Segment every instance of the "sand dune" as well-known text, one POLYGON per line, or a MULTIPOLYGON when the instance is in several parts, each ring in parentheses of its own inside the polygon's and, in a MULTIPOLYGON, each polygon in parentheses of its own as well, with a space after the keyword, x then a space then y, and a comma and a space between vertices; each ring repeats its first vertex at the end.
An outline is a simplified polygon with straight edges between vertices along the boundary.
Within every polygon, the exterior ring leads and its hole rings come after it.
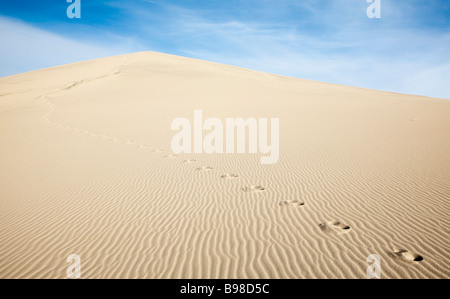
POLYGON ((367 257, 374 253, 381 257, 382 278, 450 278, 450 101, 349 87, 278 76, 220 64, 149 52, 144 52, 55 67, 0 79, 0 278, 66 278, 67 258, 71 253, 81 256, 82 278, 366 278, 367 257), (275 117, 280 119, 280 156, 277 164, 262 165, 257 154, 174 154, 171 150, 171 121, 178 117, 190 118, 195 109, 202 109, 205 115, 224 119, 228 117, 275 117))

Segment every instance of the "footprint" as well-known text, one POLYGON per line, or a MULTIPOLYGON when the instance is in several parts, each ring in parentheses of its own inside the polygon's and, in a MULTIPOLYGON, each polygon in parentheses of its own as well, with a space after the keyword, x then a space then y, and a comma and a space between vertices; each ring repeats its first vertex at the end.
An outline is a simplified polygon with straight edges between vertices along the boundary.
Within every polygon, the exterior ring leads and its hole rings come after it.
POLYGON ((164 151, 161 149, 156 149, 151 152, 153 153, 160 153, 164 151))
POLYGON ((141 149, 144 149, 148 148, 144 145, 138 145, 140 146, 136 146, 141 149))
POLYGON ((213 168, 208 166, 207 167, 203 167, 199 168, 196 169, 197 172, 209 171, 213 170, 213 168))
POLYGON ((298 206, 298 207, 306 205, 305 204, 305 203, 299 200, 286 200, 279 204, 282 206, 298 206))
POLYGON ((339 235, 341 234, 348 233, 351 229, 351 227, 345 224, 338 221, 329 221, 331 222, 327 222, 319 224, 320 228, 324 231, 330 233, 334 233, 339 235))
POLYGON ((402 257, 409 261, 418 262, 423 261, 423 257, 417 254, 409 252, 408 250, 393 248, 393 251, 397 256, 402 257))
POLYGON ((169 159, 171 159, 177 157, 179 156, 175 154, 171 154, 166 156, 163 158, 169 159))
POLYGON ((239 177, 239 175, 235 174, 224 174, 226 175, 222 175, 221 178, 224 179, 234 179, 239 177))
POLYGON ((197 162, 197 160, 191 159, 186 159, 188 160, 184 160, 183 163, 191 164, 197 162))
POLYGON ((246 187, 242 188, 242 191, 247 192, 261 192, 265 190, 265 188, 261 186, 249 186, 251 187, 246 187))

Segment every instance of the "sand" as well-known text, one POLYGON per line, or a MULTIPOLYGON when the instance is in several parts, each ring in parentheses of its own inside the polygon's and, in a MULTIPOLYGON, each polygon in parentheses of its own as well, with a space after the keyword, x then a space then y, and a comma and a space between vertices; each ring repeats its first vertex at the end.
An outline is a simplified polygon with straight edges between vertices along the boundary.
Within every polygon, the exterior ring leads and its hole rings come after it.
POLYGON ((381 258, 381 278, 450 278, 450 101, 342 86, 280 76, 209 62, 150 52, 141 52, 34 71, 0 79, 0 278, 66 278, 67 257, 72 254, 80 256, 82 278, 367 278, 368 256, 374 253, 381 258), (170 143, 175 132, 169 128, 173 119, 179 117, 191 118, 195 109, 201 109, 206 117, 280 118, 280 156, 277 164, 263 166, 256 154, 172 154, 170 143))

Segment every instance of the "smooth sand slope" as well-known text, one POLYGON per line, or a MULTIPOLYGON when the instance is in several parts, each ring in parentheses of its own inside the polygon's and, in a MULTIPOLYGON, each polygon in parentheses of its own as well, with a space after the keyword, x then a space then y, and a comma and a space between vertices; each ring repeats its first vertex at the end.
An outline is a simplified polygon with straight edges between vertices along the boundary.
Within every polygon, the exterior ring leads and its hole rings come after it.
POLYGON ((347 87, 284 77, 208 62, 148 52, 84 62, 36 71, 0 79, 0 278, 66 278, 67 256, 74 254, 81 256, 82 278, 365 278, 370 253, 381 256, 382 278, 450 278, 450 101, 347 87), (173 119, 179 117, 193 118, 194 109, 201 109, 205 117, 275 117, 280 119, 280 158, 276 165, 261 165, 259 154, 172 154, 170 146, 174 132, 169 128, 173 119))

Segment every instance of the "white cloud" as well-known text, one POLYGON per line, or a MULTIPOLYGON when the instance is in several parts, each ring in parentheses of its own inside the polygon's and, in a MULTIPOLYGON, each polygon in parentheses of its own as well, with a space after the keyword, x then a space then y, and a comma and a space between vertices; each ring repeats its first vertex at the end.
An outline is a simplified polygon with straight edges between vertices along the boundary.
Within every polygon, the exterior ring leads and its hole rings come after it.
POLYGON ((260 1, 258 6, 240 10, 244 15, 212 9, 188 9, 165 2, 147 0, 150 9, 131 3, 109 1, 105 3, 121 10, 127 18, 126 25, 117 32, 92 33, 90 42, 81 42, 35 28, 17 21, 0 17, 2 47, 0 51, 0 76, 65 63, 141 50, 150 50, 140 45, 149 46, 156 51, 165 52, 234 65, 289 76, 375 89, 445 98, 450 98, 450 86, 447 82, 450 72, 450 35, 443 31, 416 24, 415 19, 423 7, 391 1, 383 1, 381 20, 369 20, 365 13, 368 3, 359 0, 307 1, 281 0, 274 6, 272 1, 260 1), (98 45, 91 41, 99 35, 109 44, 98 45), (111 48, 112 45, 121 45, 120 48, 111 48))
MULTIPOLYGON (((352 7, 348 5, 337 6, 323 14, 316 10, 315 23, 325 22, 327 27, 332 19, 335 30, 326 29, 316 36, 316 32, 287 26, 277 26, 263 22, 237 20, 232 18, 221 22, 214 20, 214 16, 206 17, 201 13, 173 8, 170 13, 171 19, 169 34, 173 40, 177 40, 181 53, 192 57, 250 68, 257 70, 308 79, 389 91, 445 98, 450 98, 450 87, 447 82, 450 71, 450 56, 448 51, 450 43, 449 35, 438 31, 420 30, 401 25, 401 16, 395 19, 378 20, 369 20, 365 15, 364 7, 352 7), (350 11, 363 17, 340 16, 350 11)), ((395 15, 396 11, 407 14, 398 7, 387 7, 386 12, 395 15)))
POLYGON ((34 27, 17 20, 0 16, 0 38, 2 45, 0 48, 0 76, 5 76, 24 72, 39 69, 96 58, 112 56, 134 51, 131 47, 116 47, 97 45, 90 43, 78 41, 34 27))

